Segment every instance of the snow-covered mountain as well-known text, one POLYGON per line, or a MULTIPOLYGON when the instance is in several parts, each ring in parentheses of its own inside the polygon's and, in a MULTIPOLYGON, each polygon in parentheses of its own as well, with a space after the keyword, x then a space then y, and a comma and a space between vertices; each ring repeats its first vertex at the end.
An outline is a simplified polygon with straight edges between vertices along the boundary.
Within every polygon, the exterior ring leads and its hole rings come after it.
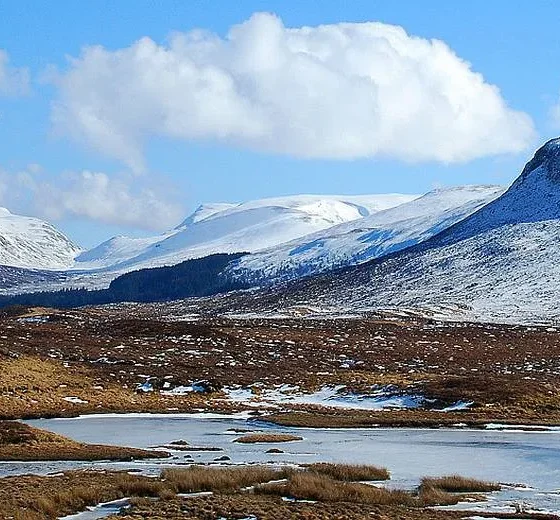
POLYGON ((415 309, 473 319, 521 322, 560 322, 560 138, 547 142, 526 166, 520 176, 505 193, 473 214, 428 240, 399 253, 352 268, 297 282, 266 295, 267 305, 278 306, 279 301, 296 305, 307 304, 342 307, 349 309, 382 308, 415 309))
POLYGON ((257 253, 243 257, 233 265, 228 274, 234 279, 248 282, 269 284, 328 271, 340 267, 358 264, 406 248, 423 241, 463 219, 503 193, 505 189, 498 186, 464 186, 437 190, 399 206, 375 213, 358 220, 353 220, 257 253))
POLYGON ((178 227, 162 235, 146 238, 116 237, 78 256, 74 268, 81 270, 88 270, 104 268, 120 272, 147 267, 176 264, 187 259, 205 256, 213 253, 254 252, 275 246, 342 223, 358 220, 378 212, 413 200, 417 195, 386 194, 366 196, 325 196, 303 195, 265 199, 236 204, 211 204, 201 206, 178 227))
POLYGON ((37 218, 16 215, 4 208, 0 208, 0 265, 4 265, 29 268, 62 269, 70 267, 81 250, 64 235, 50 224, 37 218))

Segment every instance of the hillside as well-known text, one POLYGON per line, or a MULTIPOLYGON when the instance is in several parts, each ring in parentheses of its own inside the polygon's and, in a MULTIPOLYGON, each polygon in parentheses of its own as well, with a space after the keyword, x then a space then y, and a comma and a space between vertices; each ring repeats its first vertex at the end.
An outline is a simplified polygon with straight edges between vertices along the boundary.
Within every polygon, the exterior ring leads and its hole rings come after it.
POLYGON ((560 241, 560 139, 546 143, 526 166, 520 176, 504 194, 465 219, 425 242, 402 252, 352 268, 291 284, 264 295, 261 304, 266 307, 309 304, 347 309, 390 308, 406 309, 470 319, 524 322, 555 322, 560 320, 560 241))
POLYGON ((362 263, 417 244, 460 221, 503 193, 505 188, 497 186, 464 186, 435 190, 404 204, 349 222, 337 225, 319 232, 242 258, 232 266, 228 273, 233 279, 254 284, 261 283, 270 284, 328 271, 340 267, 362 263))

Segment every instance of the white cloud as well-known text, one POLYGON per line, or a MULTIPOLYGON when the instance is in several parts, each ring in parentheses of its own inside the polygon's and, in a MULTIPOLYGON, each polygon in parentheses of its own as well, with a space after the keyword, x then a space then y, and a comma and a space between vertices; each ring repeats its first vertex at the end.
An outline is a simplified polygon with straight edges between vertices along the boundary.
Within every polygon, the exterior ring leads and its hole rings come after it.
POLYGON ((481 75, 472 71, 470 64, 458 57, 444 42, 410 36, 400 27, 380 23, 340 24, 292 29, 284 27, 279 17, 259 12, 243 24, 232 27, 224 39, 203 30, 175 34, 164 47, 145 37, 128 47, 113 51, 97 46, 85 48, 56 79, 60 94, 51 111, 55 128, 137 169, 143 169, 143 144, 151 135, 187 140, 213 140, 251 149, 309 158, 346 159, 383 156, 414 162, 421 161, 461 162, 489 155, 522 151, 534 137, 533 123, 527 114, 509 108, 495 85, 487 84, 481 75))
POLYGON ((13 96, 24 95, 28 93, 30 88, 30 80, 28 68, 17 68, 10 66, 8 53, 4 50, 0 49, 0 95, 5 96, 13 96))
POLYGON ((83 218, 103 223, 156 231, 166 230, 180 222, 184 216, 183 209, 176 201, 172 200, 161 191, 147 185, 145 178, 121 176, 117 177, 110 177, 104 173, 87 171, 67 173, 53 179, 48 179, 37 165, 31 165, 27 170, 14 173, 0 172, 0 203, 5 204, 15 211, 36 215, 51 220, 59 220, 70 217, 83 218))

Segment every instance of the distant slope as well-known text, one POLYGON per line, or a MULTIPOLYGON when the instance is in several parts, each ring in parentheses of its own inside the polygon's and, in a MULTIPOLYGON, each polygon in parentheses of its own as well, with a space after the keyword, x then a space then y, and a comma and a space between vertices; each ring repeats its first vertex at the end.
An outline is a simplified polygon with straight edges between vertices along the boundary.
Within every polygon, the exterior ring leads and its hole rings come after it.
POLYGON ((358 264, 417 244, 460 221, 503 193, 505 189, 498 186, 465 186, 432 191, 423 196, 402 205, 372 214, 361 219, 337 225, 321 231, 251 255, 246 255, 231 267, 228 273, 233 279, 255 284, 261 283, 270 284, 328 271, 340 267, 358 264))
POLYGON ((134 269, 176 264, 187 259, 201 257, 211 254, 244 251, 257 251, 289 241, 343 222, 351 221, 414 199, 415 195, 386 194, 367 196, 320 196, 304 195, 258 200, 235 205, 229 204, 214 204, 201 206, 178 227, 160 236, 138 239, 123 237, 116 237, 79 256, 74 269, 87 270, 106 268, 122 272, 134 269))
MULTIPOLYGON (((147 269, 127 273, 112 281, 109 288, 98 290, 75 289, 46 292, 32 292, 13 295, 0 295, 0 307, 15 305, 59 307, 74 307, 86 305, 98 305, 125 301, 144 302, 154 302, 217 294, 241 288, 230 283, 221 273, 228 263, 242 256, 241 253, 232 255, 224 254, 210 255, 204 258, 189 260, 173 266, 147 269)), ((0 266, 0 273, 8 281, 16 279, 21 270, 0 266)), ((43 274, 28 271, 29 281, 39 282, 43 274)), ((48 282, 49 278, 42 281, 48 282)))
POLYGON ((260 301, 252 294, 253 305, 274 308, 291 305, 311 304, 350 309, 383 308, 416 309, 472 319, 520 322, 560 322, 560 138, 545 144, 527 165, 520 176, 504 194, 475 213, 425 242, 399 253, 355 267, 294 283, 261 295, 260 301))
POLYGON ((62 269, 70 267, 81 250, 59 231, 51 225, 39 219, 12 214, 6 208, 0 208, 0 265, 29 268, 54 269, 62 269))

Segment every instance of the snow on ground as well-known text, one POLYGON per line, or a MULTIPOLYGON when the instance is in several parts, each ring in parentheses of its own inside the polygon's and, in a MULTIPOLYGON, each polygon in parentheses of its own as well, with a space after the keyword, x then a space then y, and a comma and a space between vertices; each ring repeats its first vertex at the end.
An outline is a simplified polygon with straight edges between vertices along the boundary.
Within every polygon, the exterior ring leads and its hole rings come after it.
POLYGON ((62 517, 58 520, 96 520, 107 517, 111 515, 116 515, 124 508, 128 507, 130 504, 130 498, 124 498, 117 500, 98 504, 97 506, 89 507, 83 512, 62 517))
MULTIPOLYGON (((262 389, 255 393, 249 388, 239 387, 223 389, 229 399, 253 407, 285 404, 292 405, 316 405, 334 408, 354 409, 359 410, 414 409, 423 407, 434 403, 421 395, 407 393, 391 387, 372 388, 371 392, 366 394, 360 394, 348 391, 346 385, 324 386, 313 393, 303 393, 297 386, 281 385, 273 389, 262 389)), ((441 411, 453 411, 469 408, 473 403, 459 402, 451 406, 441 409, 441 411)))
POLYGON ((65 397, 63 398, 64 400, 73 404, 88 404, 88 401, 87 401, 75 396, 68 396, 70 397, 65 397))
POLYGON ((560 289, 560 152, 560 138, 543 145, 519 177, 506 192, 471 215, 428 240, 399 254, 343 272, 336 272, 336 279, 317 279, 293 288, 292 305, 336 306, 356 310, 385 308, 432 309, 457 309, 457 318, 485 321, 528 323, 560 323, 558 296, 560 289))
MULTIPOLYGON (((361 218, 412 200, 419 195, 389 194, 356 196, 316 195, 299 195, 257 200, 238 204, 224 203, 204 204, 178 226, 160 235, 140 238, 117 236, 88 251, 83 251, 51 225, 38 219, 11 214, 6 208, 0 208, 0 265, 43 270, 63 271, 70 269, 78 273, 74 286, 101 287, 121 273, 140 268, 174 264, 209 254, 261 250, 345 222, 361 218)), ((56 289, 56 279, 52 285, 44 289, 56 289)))

